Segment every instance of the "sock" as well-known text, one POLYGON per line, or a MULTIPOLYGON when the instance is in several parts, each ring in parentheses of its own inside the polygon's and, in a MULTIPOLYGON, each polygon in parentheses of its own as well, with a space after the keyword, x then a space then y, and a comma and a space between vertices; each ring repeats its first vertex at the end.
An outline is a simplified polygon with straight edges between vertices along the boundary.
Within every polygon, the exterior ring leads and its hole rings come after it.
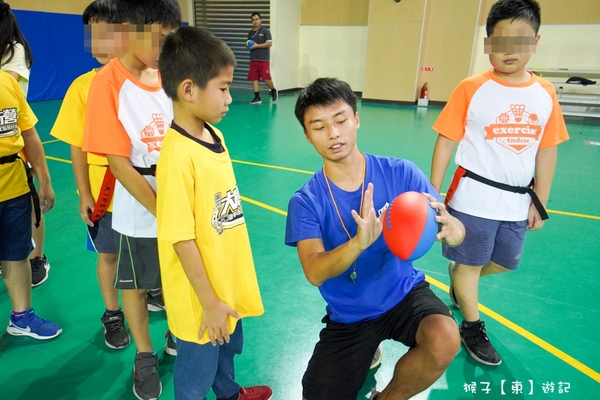
POLYGON ((469 329, 473 327, 475 325, 480 322, 480 320, 469 322, 470 321, 463 320, 462 325, 464 328, 469 329))
POLYGON ((122 312, 120 307, 116 310, 110 310, 106 309, 104 315, 105 316, 113 316, 118 314, 122 312))
MULTIPOLYGON (((151 352, 149 354, 154 355, 158 354, 157 353, 155 349, 153 348, 151 352)), ((147 354, 149 353, 140 353, 136 348, 136 355, 141 354, 147 354)))
POLYGON ((148 290, 148 293, 151 295, 149 296, 155 297, 161 294, 162 293, 162 289, 160 288, 156 289, 152 289, 148 290))
POLYGON ((233 395, 232 396, 225 399, 223 400, 238 400, 240 397, 240 393, 239 391, 233 395))
POLYGON ((11 313, 13 321, 17 321, 21 319, 32 309, 30 308, 22 312, 18 312, 12 311, 12 313, 11 313))
POLYGON ((260 92, 254 92, 255 96, 255 98, 260 98, 260 92))

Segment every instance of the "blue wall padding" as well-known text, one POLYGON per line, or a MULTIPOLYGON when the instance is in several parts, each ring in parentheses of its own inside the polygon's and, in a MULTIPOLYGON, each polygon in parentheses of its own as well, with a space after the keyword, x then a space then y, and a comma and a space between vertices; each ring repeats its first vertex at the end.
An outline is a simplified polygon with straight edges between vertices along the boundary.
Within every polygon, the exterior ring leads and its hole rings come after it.
POLYGON ((27 97, 28 101, 37 101, 63 98, 71 82, 80 75, 100 65, 84 47, 84 27, 80 15, 76 15, 31 11, 13 10, 23 34, 29 43, 33 54, 34 60, 30 78, 29 92, 27 97))

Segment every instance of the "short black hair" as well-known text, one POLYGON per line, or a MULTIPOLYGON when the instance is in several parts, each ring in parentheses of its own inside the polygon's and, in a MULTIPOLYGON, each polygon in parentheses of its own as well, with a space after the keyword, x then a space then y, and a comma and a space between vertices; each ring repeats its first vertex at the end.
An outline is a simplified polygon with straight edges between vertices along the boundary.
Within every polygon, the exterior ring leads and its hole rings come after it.
POLYGON ((181 9, 177 0, 113 0, 117 11, 117 15, 120 23, 129 23, 133 25, 144 25, 159 24, 164 27, 177 28, 181 25, 182 21, 181 9))
POLYGON ((113 24, 119 22, 117 16, 115 5, 113 0, 94 0, 87 6, 82 15, 82 20, 85 25, 92 23, 104 22, 113 24))
POLYGON ((533 29, 536 35, 537 35, 541 22, 541 10, 537 1, 533 0, 499 0, 491 8, 486 21, 486 30, 488 38, 492 34, 499 21, 510 19, 511 21, 520 20, 526 21, 533 29))
POLYGON ((262 21, 262 17, 260 13, 258 12, 254 12, 251 14, 251 18, 255 16, 256 14, 262 21))
POLYGON ((167 36, 164 42, 159 59, 159 67, 164 91, 173 100, 178 100, 178 86, 184 79, 190 79, 201 88, 205 88, 209 81, 219 75, 224 68, 236 65, 235 56, 227 44, 206 29, 197 27, 181 27, 167 36))
POLYGON ((301 91, 297 100, 295 108, 295 114, 301 125, 305 130, 304 117, 307 109, 312 106, 327 106, 335 103, 341 101, 349 105, 355 114, 357 110, 357 97, 348 84, 335 78, 318 78, 301 91))

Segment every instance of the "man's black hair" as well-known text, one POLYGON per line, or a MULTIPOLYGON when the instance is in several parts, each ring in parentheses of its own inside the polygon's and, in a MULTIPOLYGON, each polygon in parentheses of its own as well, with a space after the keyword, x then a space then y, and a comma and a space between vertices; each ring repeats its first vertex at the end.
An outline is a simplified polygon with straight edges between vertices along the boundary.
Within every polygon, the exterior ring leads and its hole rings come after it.
POLYGON ((355 115, 357 108, 357 97, 348 84, 335 78, 319 78, 310 84, 301 91, 297 100, 295 108, 295 115, 305 130, 304 117, 307 110, 310 106, 324 107, 340 101, 350 105, 355 115))
POLYGON ((85 25, 92 23, 102 22, 114 24, 119 22, 117 16, 115 5, 113 0, 95 0, 87 6, 82 15, 82 20, 85 25))
POLYGON ((120 23, 129 23, 133 25, 143 25, 160 24, 161 26, 175 29, 181 25, 182 19, 181 10, 177 0, 113 0, 117 11, 117 16, 120 23))
POLYGON ((541 10, 537 1, 533 0, 499 0, 491 8, 487 18, 486 27, 487 36, 490 37, 499 21, 510 19, 511 21, 520 20, 526 21, 533 29, 536 35, 537 35, 541 22, 541 10))
POLYGON ((218 76, 224 68, 236 65, 235 56, 226 43, 205 29, 197 27, 182 27, 166 36, 159 59, 159 67, 164 91, 173 101, 178 99, 178 86, 184 79, 190 79, 201 88, 205 88, 209 81, 218 76))
POLYGON ((262 17, 260 13, 258 12, 253 12, 251 15, 251 20, 255 15, 258 16, 262 21, 262 17))

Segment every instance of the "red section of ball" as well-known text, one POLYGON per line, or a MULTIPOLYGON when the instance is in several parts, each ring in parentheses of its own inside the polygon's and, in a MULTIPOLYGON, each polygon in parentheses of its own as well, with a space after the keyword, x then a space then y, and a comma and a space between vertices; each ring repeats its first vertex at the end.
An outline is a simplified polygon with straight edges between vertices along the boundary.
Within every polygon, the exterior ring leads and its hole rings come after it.
POLYGON ((384 239, 391 251, 399 258, 405 260, 409 260, 420 240, 426 224, 429 212, 429 202, 423 194, 418 192, 405 192, 396 197, 385 213, 385 217, 383 223, 383 233, 384 239))

